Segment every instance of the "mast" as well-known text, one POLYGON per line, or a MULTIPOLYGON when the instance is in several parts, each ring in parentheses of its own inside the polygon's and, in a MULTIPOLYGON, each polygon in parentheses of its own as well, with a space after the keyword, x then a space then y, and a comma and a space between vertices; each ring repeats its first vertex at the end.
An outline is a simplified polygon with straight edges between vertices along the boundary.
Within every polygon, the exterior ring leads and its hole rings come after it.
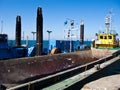
POLYGON ((105 19, 106 33, 108 34, 110 29, 111 31, 112 29, 112 10, 109 11, 109 17, 108 15, 105 19))
POLYGON ((108 17, 106 17, 105 20, 106 32, 107 35, 109 33, 110 23, 110 18, 108 17))

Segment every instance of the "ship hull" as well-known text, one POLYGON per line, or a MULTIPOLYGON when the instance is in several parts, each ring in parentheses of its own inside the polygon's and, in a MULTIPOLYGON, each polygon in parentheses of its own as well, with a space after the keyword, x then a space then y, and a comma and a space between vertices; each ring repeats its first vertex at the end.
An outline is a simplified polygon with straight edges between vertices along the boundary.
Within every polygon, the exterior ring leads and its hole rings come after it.
POLYGON ((91 47, 92 54, 94 57, 101 58, 114 54, 120 52, 120 48, 106 49, 108 48, 97 48, 91 47))

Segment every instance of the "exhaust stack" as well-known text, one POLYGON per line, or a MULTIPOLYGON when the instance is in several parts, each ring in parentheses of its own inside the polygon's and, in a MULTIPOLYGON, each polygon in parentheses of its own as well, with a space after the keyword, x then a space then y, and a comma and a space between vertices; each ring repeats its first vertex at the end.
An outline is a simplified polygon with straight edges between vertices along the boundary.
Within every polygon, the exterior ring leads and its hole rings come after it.
POLYGON ((37 20, 36 24, 37 22, 36 31, 36 56, 41 55, 42 55, 43 45, 43 22, 42 9, 41 7, 38 7, 37 12, 37 20))
POLYGON ((84 42, 84 22, 85 21, 81 20, 80 27, 80 43, 83 44, 84 42))
POLYGON ((21 45, 21 18, 22 17, 18 16, 16 18, 16 47, 20 47, 21 45))

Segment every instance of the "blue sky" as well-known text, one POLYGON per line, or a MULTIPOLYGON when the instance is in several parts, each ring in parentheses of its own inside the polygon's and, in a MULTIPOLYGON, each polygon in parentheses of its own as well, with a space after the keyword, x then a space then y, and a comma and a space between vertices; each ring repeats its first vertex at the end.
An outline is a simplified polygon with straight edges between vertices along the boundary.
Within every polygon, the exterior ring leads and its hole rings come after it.
MULTIPOLYGON (((27 35, 28 36, 30 40, 31 38, 32 40, 33 36, 31 33, 31 31, 36 31, 36 23, 37 7, 42 7, 43 13, 43 23, 44 21, 43 27, 44 33, 43 31, 44 36, 44 40, 48 38, 48 33, 45 31, 50 30, 52 31, 51 35, 51 39, 64 39, 64 30, 65 28, 64 23, 66 20, 66 18, 70 18, 70 19, 74 20, 75 24, 76 22, 79 28, 80 21, 83 19, 84 20, 85 32, 85 40, 93 40, 91 39, 95 38, 95 33, 96 33, 100 30, 98 29, 103 29, 105 28, 104 21, 105 17, 107 16, 110 9, 112 9, 113 13, 113 27, 118 33, 119 35, 120 31, 120 0, 0 0, 0 21, 3 21, 3 32, 8 34, 9 37, 7 38, 11 39, 15 39, 15 32, 16 16, 19 15, 21 16, 22 24, 22 32, 24 31, 25 40, 27 35)), ((1 24, 0 22, 0 26, 1 28, 1 24)), ((79 35, 79 30, 78 33, 79 35)))

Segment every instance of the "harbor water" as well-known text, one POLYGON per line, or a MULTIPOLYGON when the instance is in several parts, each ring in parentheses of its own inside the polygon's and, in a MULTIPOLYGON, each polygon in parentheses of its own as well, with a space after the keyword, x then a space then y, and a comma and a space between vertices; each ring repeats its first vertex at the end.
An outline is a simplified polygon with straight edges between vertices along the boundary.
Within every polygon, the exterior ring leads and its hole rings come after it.
MULTIPOLYGON (((68 40, 50 40, 50 43, 48 40, 44 40, 43 43, 43 51, 46 52, 47 52, 49 47, 49 50, 53 50, 51 49, 55 47, 57 48, 61 48, 60 49, 65 52, 69 52, 70 48, 70 41, 68 40)), ((71 41, 72 46, 71 50, 72 49, 71 51, 75 51, 82 48, 86 46, 89 47, 91 46, 91 41, 84 41, 84 42, 82 45, 79 40, 75 40, 77 41, 71 41)), ((22 40, 21 43, 22 45, 26 45, 24 44, 28 43, 27 47, 29 48, 35 46, 36 44, 36 40, 31 40, 25 41, 27 40, 22 40)), ((15 46, 15 40, 8 40, 8 45, 11 46, 15 46)))

